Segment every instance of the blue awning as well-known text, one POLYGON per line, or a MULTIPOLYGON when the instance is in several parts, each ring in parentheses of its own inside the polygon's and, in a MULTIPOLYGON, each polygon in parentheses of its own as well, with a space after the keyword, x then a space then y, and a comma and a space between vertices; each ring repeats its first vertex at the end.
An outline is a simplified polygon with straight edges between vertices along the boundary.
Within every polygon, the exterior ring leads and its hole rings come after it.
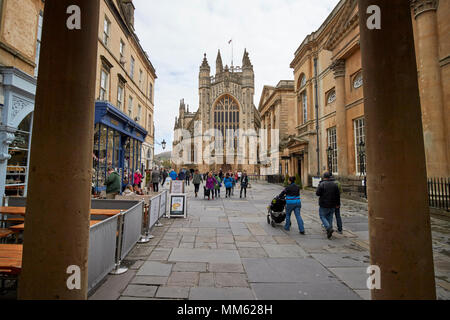
POLYGON ((140 141, 143 143, 148 133, 144 128, 125 114, 111 104, 107 102, 103 101, 97 101, 95 104, 95 124, 100 123, 112 128, 124 134, 140 141))

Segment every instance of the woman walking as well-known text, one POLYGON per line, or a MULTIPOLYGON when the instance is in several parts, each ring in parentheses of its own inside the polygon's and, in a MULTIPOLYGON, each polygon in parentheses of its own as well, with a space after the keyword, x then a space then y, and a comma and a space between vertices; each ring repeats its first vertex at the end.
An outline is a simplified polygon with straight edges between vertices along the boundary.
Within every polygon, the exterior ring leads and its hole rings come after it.
POLYGON ((233 180, 235 180, 231 177, 230 176, 228 172, 225 177, 224 182, 226 190, 226 198, 231 197, 231 190, 233 186, 233 180))
POLYGON ((196 169, 193 175, 193 177, 192 181, 194 185, 195 189, 195 197, 199 196, 198 195, 199 189, 199 187, 203 180, 202 175, 200 174, 198 169, 196 169))
POLYGON ((304 224, 300 214, 301 209, 300 188, 295 183, 295 177, 290 177, 289 179, 290 185, 284 189, 282 193, 278 196, 281 198, 286 197, 286 221, 284 229, 289 232, 291 224, 291 216, 293 210, 297 221, 300 234, 304 235, 305 233, 304 224))
POLYGON ((210 199, 210 195, 212 195, 212 199, 214 200, 214 189, 215 185, 217 182, 217 180, 213 177, 211 172, 209 172, 206 181, 206 189, 209 190, 208 199, 209 201, 210 199))
POLYGON ((220 175, 214 174, 214 178, 216 179, 216 183, 214 189, 215 194, 216 198, 220 197, 220 189, 222 185, 222 179, 218 176, 220 175))
POLYGON ((244 190, 245 199, 246 197, 246 192, 248 184, 248 177, 246 171, 244 171, 242 175, 240 180, 241 182, 240 198, 242 198, 242 193, 244 190))

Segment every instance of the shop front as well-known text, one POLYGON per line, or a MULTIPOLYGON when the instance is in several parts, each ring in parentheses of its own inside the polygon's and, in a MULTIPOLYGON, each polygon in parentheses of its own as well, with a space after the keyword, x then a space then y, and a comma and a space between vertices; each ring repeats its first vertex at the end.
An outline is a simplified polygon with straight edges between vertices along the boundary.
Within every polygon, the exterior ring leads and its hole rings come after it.
POLYGON ((137 123, 112 105, 106 102, 96 102, 95 107, 95 120, 94 139, 92 184, 94 193, 99 193, 106 190, 105 181, 107 177, 107 168, 111 167, 118 172, 122 179, 122 191, 128 184, 132 185, 135 184, 134 175, 137 170, 143 173, 142 156, 142 145, 148 132, 137 123))

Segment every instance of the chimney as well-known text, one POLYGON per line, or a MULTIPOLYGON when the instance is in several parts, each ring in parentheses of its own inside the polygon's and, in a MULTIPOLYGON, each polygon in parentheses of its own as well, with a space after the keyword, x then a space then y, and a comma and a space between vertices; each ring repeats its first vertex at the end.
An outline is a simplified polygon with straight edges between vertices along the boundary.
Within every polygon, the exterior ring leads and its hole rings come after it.
POLYGON ((122 0, 122 9, 124 13, 125 17, 126 20, 129 26, 134 30, 134 16, 135 8, 133 3, 132 1, 134 0, 122 0))

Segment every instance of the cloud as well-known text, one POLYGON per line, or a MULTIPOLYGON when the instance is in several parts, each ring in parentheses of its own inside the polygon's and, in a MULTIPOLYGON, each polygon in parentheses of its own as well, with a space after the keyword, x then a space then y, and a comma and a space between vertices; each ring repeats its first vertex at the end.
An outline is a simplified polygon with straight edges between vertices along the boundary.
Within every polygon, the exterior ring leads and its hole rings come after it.
MULTIPOLYGON (((279 80, 293 79, 293 70, 288 67, 293 58, 295 51, 307 35, 317 30, 338 2, 338 0, 240 0, 175 0, 167 1, 145 0, 134 0, 135 8, 135 28, 142 45, 147 52, 158 76, 155 85, 155 135, 158 143, 165 139, 170 150, 172 144, 174 121, 178 113, 179 101, 184 98, 186 103, 190 105, 190 112, 198 109, 198 71, 205 52, 212 72, 215 72, 215 62, 218 48, 221 52, 223 63, 230 65, 232 60, 231 47, 227 42, 233 38, 233 65, 241 65, 244 48, 248 51, 255 73, 255 91, 254 102, 257 106, 264 85, 276 85, 279 80)), ((155 143, 155 153, 161 152, 162 148, 155 143)))

